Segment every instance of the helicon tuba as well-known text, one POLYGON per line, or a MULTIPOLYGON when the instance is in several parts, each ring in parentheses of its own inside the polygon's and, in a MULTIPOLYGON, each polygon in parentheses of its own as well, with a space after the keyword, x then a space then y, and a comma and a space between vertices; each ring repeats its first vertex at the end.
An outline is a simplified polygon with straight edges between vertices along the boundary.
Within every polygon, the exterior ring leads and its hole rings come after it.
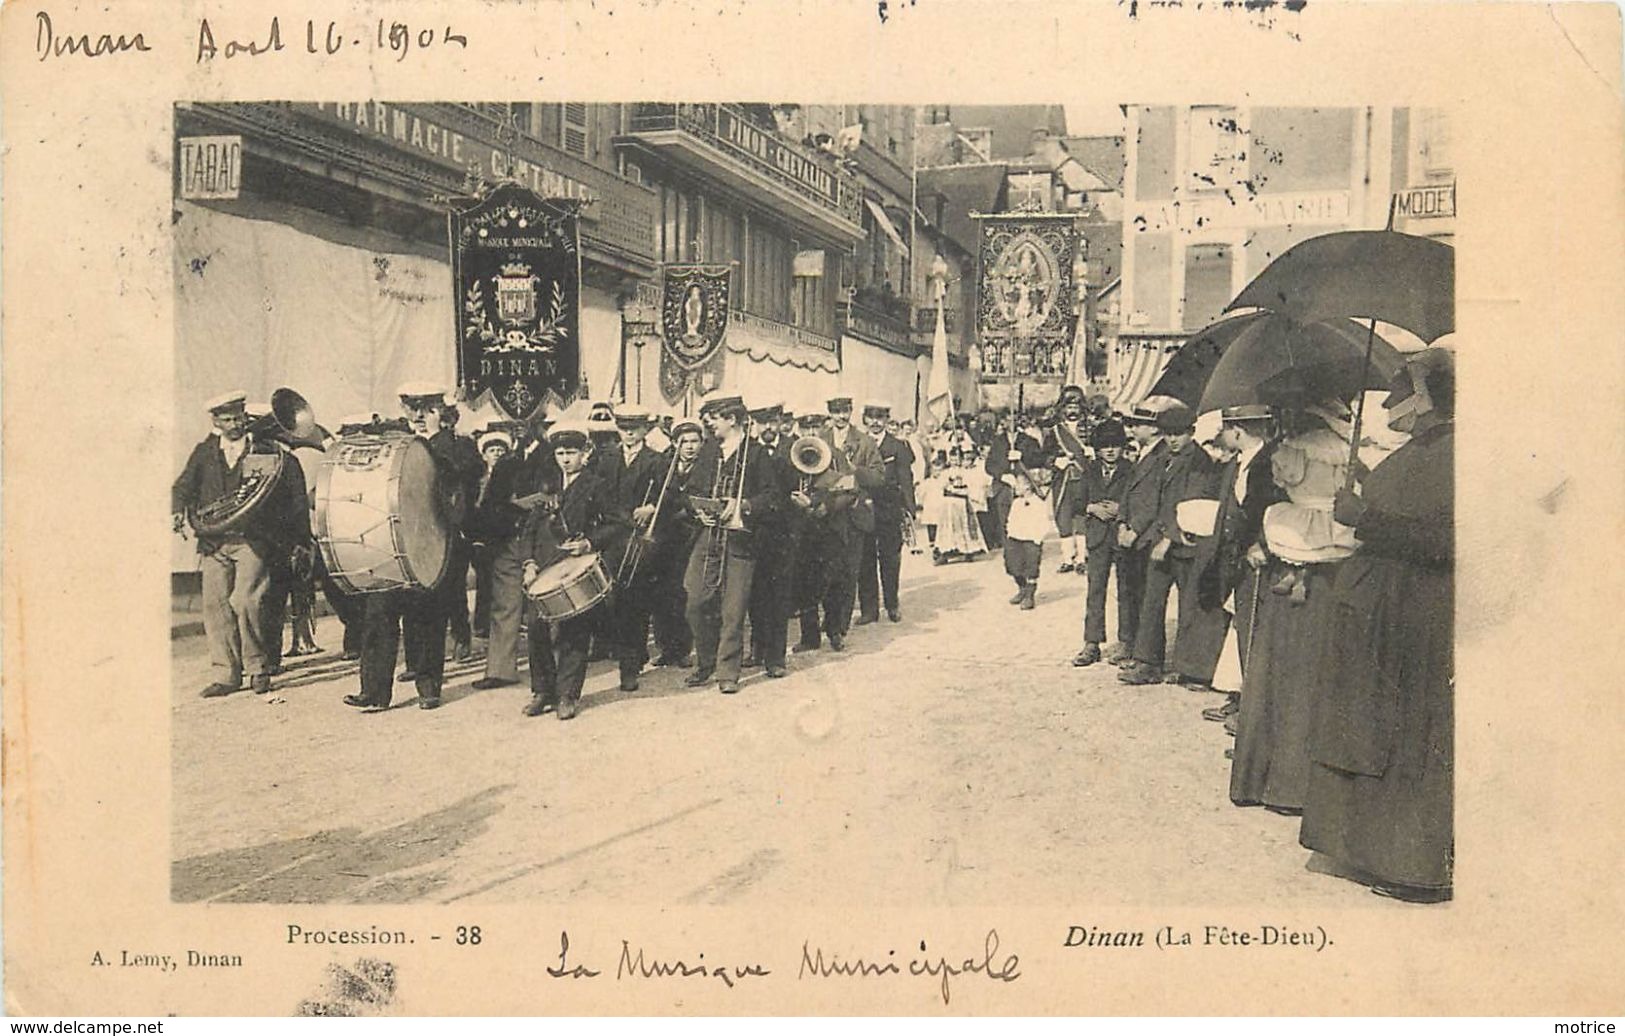
POLYGON ((818 436, 802 436, 793 443, 790 450, 790 462, 802 476, 801 489, 803 493, 807 492, 814 478, 828 470, 833 460, 831 446, 818 436))

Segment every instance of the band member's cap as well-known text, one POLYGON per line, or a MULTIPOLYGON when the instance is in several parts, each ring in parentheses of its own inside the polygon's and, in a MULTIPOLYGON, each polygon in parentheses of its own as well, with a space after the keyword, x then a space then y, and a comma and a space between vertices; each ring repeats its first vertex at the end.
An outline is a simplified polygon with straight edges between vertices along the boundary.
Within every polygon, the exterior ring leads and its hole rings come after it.
POLYGON ((591 444, 585 423, 570 421, 562 421, 550 429, 547 436, 548 444, 555 449, 585 449, 591 444))
POLYGON ((878 400, 870 400, 865 402, 863 411, 865 416, 870 416, 889 417, 891 412, 891 407, 889 403, 878 400))
POLYGON ((680 417, 675 419, 669 433, 670 438, 674 441, 685 433, 692 433, 703 437, 703 429, 699 422, 693 418, 680 417))
POLYGON ((1226 423, 1261 420, 1267 420, 1272 416, 1271 409, 1267 404, 1242 404, 1223 408, 1221 412, 1221 420, 1226 423))
POLYGON ((844 412, 849 413, 853 407, 853 401, 851 396, 842 395, 831 397, 827 401, 826 408, 829 413, 840 413, 844 412))
POLYGON ((818 411, 812 411, 800 416, 799 421, 802 425, 810 428, 821 427, 828 422, 829 415, 818 411))
POLYGON ((1194 414, 1190 407, 1183 404, 1175 404, 1161 411, 1155 418, 1155 422, 1159 430, 1165 433, 1172 434, 1187 432, 1194 428, 1194 414))
POLYGON ((785 411, 784 403, 781 399, 764 395, 752 401, 749 407, 749 412, 752 417, 767 419, 780 417, 785 411))
POLYGON ((271 415, 272 409, 269 402, 263 402, 257 401, 255 402, 245 403, 243 408, 246 414, 252 418, 263 418, 271 415))
POLYGON ((656 418, 647 407, 624 404, 614 409, 613 416, 616 423, 622 426, 645 427, 652 426, 657 423, 656 418))
POLYGON ((1064 404, 1070 401, 1084 402, 1085 393, 1082 387, 1074 384, 1064 385, 1060 392, 1059 399, 1059 403, 1064 404))
POLYGON ((420 402, 431 398, 436 400, 442 405, 449 405, 454 401, 442 385, 426 381, 409 381, 401 384, 397 390, 397 395, 402 402, 420 402))
POLYGON ((1126 431, 1120 422, 1113 420, 1107 420, 1096 425, 1091 434, 1091 444, 1095 449, 1116 447, 1120 448, 1127 444, 1126 431))
POLYGON ((233 390, 214 397, 205 402, 205 409, 211 414, 234 410, 244 409, 246 400, 246 390, 233 390))
POLYGON ((735 393, 716 392, 704 398, 699 409, 701 415, 710 413, 744 412, 745 407, 742 397, 735 393))
POLYGON ((505 429, 499 428, 488 428, 481 433, 478 438, 478 448, 483 452, 487 446, 497 442, 504 445, 511 451, 515 445, 513 435, 505 429))

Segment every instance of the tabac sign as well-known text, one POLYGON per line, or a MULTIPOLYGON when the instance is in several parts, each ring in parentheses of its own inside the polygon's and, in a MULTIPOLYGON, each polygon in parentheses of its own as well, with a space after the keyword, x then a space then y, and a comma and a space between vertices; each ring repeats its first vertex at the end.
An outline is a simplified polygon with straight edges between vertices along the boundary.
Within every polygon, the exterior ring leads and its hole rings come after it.
POLYGON ((488 393, 496 405, 513 419, 527 419, 543 402, 574 398, 579 381, 579 224, 573 204, 540 199, 522 186, 510 183, 498 187, 482 200, 451 214, 452 267, 458 307, 457 330, 459 382, 470 400, 488 393))
POLYGON ((240 135, 179 137, 179 159, 177 165, 180 198, 189 200, 236 199, 240 194, 242 163, 242 139, 240 135))

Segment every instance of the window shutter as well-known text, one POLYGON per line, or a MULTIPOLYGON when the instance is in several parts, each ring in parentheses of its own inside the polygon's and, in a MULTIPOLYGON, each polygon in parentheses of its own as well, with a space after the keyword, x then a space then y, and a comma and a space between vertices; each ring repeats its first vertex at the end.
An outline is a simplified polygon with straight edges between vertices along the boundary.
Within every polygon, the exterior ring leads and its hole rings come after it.
POLYGON ((568 152, 584 158, 588 156, 589 134, 589 112, 588 105, 584 103, 570 103, 562 106, 561 134, 561 146, 568 152))

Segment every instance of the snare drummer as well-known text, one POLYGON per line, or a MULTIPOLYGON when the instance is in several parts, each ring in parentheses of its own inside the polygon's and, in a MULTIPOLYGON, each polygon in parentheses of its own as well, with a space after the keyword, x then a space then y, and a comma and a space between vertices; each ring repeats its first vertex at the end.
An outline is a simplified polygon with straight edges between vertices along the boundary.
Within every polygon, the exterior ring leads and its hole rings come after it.
MULTIPOLYGON (((416 684, 421 709, 436 709, 441 703, 447 625, 457 594, 466 598, 467 555, 461 531, 462 507, 449 508, 452 525, 449 548, 453 554, 439 583, 432 587, 411 587, 366 594, 359 694, 345 696, 344 704, 367 709, 385 709, 392 699, 395 659, 404 632, 407 648, 406 666, 416 684)), ((464 454, 451 430, 443 426, 443 408, 449 404, 449 395, 433 384, 415 382, 403 384, 397 392, 410 429, 425 440, 436 467, 436 494, 444 499, 465 490, 471 474, 462 470, 464 454)))
MULTIPOLYGON (((523 582, 528 587, 547 566, 564 559, 608 550, 628 533, 628 517, 617 508, 613 488, 598 475, 586 470, 592 450, 585 426, 564 422, 553 429, 549 439, 560 473, 559 480, 548 486, 547 498, 529 514, 518 540, 524 547, 523 582)), ((525 716, 537 716, 556 707, 560 721, 575 718, 586 670, 587 658, 598 609, 594 608, 551 626, 548 619, 537 614, 529 626, 531 701, 522 709, 525 716)))

